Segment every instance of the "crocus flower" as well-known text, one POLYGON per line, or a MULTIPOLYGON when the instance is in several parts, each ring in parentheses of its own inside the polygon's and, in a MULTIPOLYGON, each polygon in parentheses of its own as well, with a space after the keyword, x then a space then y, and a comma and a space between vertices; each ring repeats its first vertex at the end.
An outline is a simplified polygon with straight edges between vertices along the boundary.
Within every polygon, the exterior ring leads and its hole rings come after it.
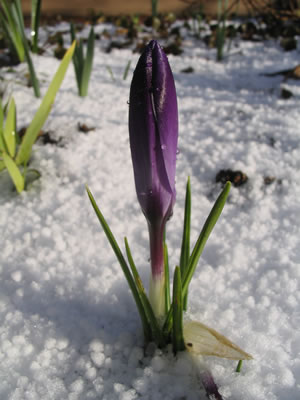
POLYGON ((129 105, 129 123, 130 143, 136 190, 140 205, 148 223, 150 242, 151 268, 152 269, 149 298, 156 316, 161 317, 165 314, 164 295, 165 280, 164 275, 163 246, 163 236, 166 222, 171 215, 175 199, 175 180, 176 158, 178 135, 178 115, 176 93, 173 75, 167 58, 157 41, 152 40, 146 47, 139 60, 135 69, 131 85, 129 105))

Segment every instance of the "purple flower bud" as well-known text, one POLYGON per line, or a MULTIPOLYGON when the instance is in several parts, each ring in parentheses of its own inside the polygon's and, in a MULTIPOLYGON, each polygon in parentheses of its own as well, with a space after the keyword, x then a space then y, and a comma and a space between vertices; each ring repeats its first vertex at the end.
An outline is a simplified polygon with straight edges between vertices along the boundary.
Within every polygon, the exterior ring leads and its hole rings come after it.
POLYGON ((153 39, 147 46, 141 56, 135 69, 131 85, 129 105, 129 127, 131 151, 137 196, 143 212, 147 220, 149 229, 152 273, 152 278, 163 280, 163 233, 167 219, 171 216, 176 195, 175 185, 176 158, 178 135, 178 116, 176 92, 173 76, 167 57, 158 43, 153 39))

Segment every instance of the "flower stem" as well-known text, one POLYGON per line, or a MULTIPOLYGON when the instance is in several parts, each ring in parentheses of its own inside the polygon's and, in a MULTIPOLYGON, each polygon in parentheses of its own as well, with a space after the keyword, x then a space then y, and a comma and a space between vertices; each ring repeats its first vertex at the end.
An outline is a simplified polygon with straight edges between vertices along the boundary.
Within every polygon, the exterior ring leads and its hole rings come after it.
POLYGON ((152 224, 148 223, 150 243, 151 272, 149 292, 149 300, 156 318, 161 319, 165 316, 166 311, 165 306, 165 282, 164 259, 164 243, 163 238, 164 224, 162 223, 152 224))

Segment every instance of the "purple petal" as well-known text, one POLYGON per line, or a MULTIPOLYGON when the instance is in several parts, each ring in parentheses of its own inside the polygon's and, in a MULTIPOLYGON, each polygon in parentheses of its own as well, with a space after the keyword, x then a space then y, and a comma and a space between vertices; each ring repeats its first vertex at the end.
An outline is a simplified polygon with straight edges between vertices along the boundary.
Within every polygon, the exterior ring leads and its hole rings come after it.
POLYGON ((178 117, 176 93, 173 76, 166 56, 159 44, 155 41, 151 41, 144 50, 137 64, 131 84, 129 114, 129 124, 130 142, 136 188, 138 199, 142 209, 149 223, 166 220, 171 215, 175 197, 175 185, 176 155, 178 136, 178 117))

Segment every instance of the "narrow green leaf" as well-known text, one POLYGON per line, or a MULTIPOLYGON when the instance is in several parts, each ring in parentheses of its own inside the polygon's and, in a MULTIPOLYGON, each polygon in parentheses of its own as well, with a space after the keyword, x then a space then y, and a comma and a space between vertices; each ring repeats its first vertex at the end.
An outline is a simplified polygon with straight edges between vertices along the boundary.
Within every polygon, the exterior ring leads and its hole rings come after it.
POLYGON ((40 20, 40 16, 41 4, 42 0, 31 0, 31 27, 32 45, 32 49, 33 53, 38 53, 38 37, 40 20))
POLYGON ((182 289, 181 278, 180 267, 176 266, 174 275, 173 288, 173 325, 172 338, 173 350, 174 354, 185 349, 183 337, 183 308, 182 289))
POLYGON ((100 223, 109 242, 119 262, 132 293, 138 309, 141 319, 144 331, 145 337, 149 337, 150 335, 149 328, 147 322, 147 318, 143 304, 139 295, 139 292, 136 285, 128 266, 118 245, 105 219, 97 205, 93 196, 88 187, 86 187, 87 192, 92 205, 100 223))
POLYGON ((162 346, 164 342, 161 329, 155 316, 152 307, 148 298, 146 294, 140 277, 132 257, 131 251, 126 237, 125 240, 125 244, 126 252, 129 264, 136 283, 137 288, 139 292, 142 303, 147 317, 147 321, 149 324, 150 331, 152 330, 154 340, 158 344, 162 346))
POLYGON ((239 360, 239 361, 236 368, 236 372, 239 373, 241 372, 242 366, 243 361, 241 360, 239 360))
POLYGON ((88 87, 91 73, 92 69, 94 52, 94 46, 95 38, 94 31, 93 27, 92 27, 89 34, 87 45, 87 50, 86 57, 84 63, 82 75, 81 88, 81 96, 86 96, 88 92, 88 87))
POLYGON ((164 261, 165 281, 165 305, 166 313, 167 313, 170 307, 171 302, 170 295, 170 280, 169 269, 168 250, 167 245, 164 239, 164 249, 163 247, 164 253, 164 261))
POLYGON ((3 9, 4 13, 0 13, 0 17, 2 21, 2 24, 12 43, 20 61, 23 62, 25 57, 25 51, 21 34, 18 29, 17 22, 14 17, 12 5, 5 0, 0 0, 0 3, 3 9), (5 18, 4 16, 5 13, 5 18))
POLYGON ((4 170, 6 167, 4 161, 1 160, 2 155, 1 154, 0 152, 0 172, 4 170))
MULTIPOLYGON (((196 243, 194 247, 188 263, 187 272, 183 279, 182 284, 182 293, 184 297, 187 292, 189 284, 191 280, 197 266, 198 262, 208 238, 220 215, 222 211, 226 201, 229 194, 231 183, 227 182, 224 188, 215 203, 204 225, 196 243)), ((173 304, 172 304, 166 318, 163 329, 165 335, 167 335, 170 331, 172 327, 172 312, 173 304)))
POLYGON ((24 189, 24 179, 21 173, 13 159, 7 154, 3 152, 2 155, 3 161, 16 188, 19 193, 23 191, 24 189))
MULTIPOLYGON (((80 94, 81 80, 83 68, 83 57, 79 48, 80 44, 77 40, 76 45, 76 47, 73 56, 73 62, 78 90, 80 94)), ((75 29, 74 25, 72 22, 70 25, 70 30, 72 43, 76 40, 75 29)))
POLYGON ((112 79, 112 81, 115 81, 114 75, 112 70, 110 66, 106 66, 106 68, 108 71, 112 79))
POLYGON ((15 103, 13 98, 11 98, 9 105, 8 111, 7 115, 3 132, 4 141, 9 154, 13 159, 15 155, 16 143, 16 110, 15 103))
POLYGON ((193 250, 188 263, 187 271, 184 277, 182 287, 183 295, 187 294, 188 287, 197 266, 198 262, 208 238, 216 223, 222 211, 230 191, 231 183, 227 182, 224 188, 215 203, 204 225, 196 243, 193 250))
POLYGON ((6 148, 3 136, 3 132, 1 130, 0 132, 0 152, 8 152, 8 150, 6 148))
POLYGON ((129 70, 131 65, 131 60, 129 60, 125 68, 123 76, 123 80, 127 80, 126 79, 128 75, 129 70))
POLYGON ((4 114, 4 111, 2 105, 1 98, 0 101, 0 151, 7 151, 7 148, 6 150, 3 136, 4 114))
POLYGON ((30 54, 30 51, 25 31, 23 16, 20 0, 15 0, 15 3, 12 4, 12 9, 16 23, 18 24, 18 28, 21 34, 22 39, 25 52, 25 56, 29 71, 31 81, 34 91, 35 96, 38 98, 40 97, 40 91, 39 82, 37 77, 35 71, 30 54))
POLYGON ((60 64, 60 65, 42 101, 42 102, 33 119, 26 131, 21 144, 18 151, 16 159, 17 164, 27 163, 31 154, 32 147, 39 133, 49 114, 56 95, 59 88, 63 80, 69 64, 72 58, 76 43, 77 42, 73 42, 72 46, 69 48, 60 64))
MULTIPOLYGON (((181 276, 184 277, 187 271, 188 263, 190 255, 190 235, 191 213, 191 193, 190 178, 188 178, 186 188, 185 203, 184 224, 183 231, 181 248, 180 263, 181 276)), ((183 299, 183 308, 186 312, 187 308, 187 302, 188 290, 183 299)))

